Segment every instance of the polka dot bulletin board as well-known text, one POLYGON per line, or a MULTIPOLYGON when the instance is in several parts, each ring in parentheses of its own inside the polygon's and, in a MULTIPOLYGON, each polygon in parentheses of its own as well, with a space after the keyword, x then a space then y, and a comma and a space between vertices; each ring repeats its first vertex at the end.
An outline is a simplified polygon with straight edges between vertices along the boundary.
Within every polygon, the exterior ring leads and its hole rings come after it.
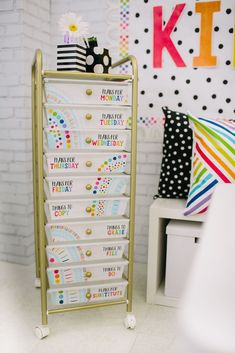
POLYGON ((188 111, 197 116, 235 118, 235 99, 234 95, 235 83, 234 58, 234 14, 235 0, 207 1, 213 7, 207 20, 211 18, 211 31, 202 24, 204 16, 197 7, 203 1, 187 1, 181 2, 170 0, 165 1, 147 0, 121 0, 120 16, 121 22, 120 53, 127 51, 127 44, 129 53, 137 57, 139 68, 139 114, 138 121, 140 126, 162 128, 164 122, 162 108, 167 105, 170 109, 184 113, 188 111), (212 65, 207 59, 202 58, 203 53, 212 57, 216 64, 212 65), (156 55, 156 47, 162 45, 161 55, 156 55), (195 57, 201 57, 201 65, 195 65, 195 57), (157 24, 162 33, 160 40, 156 29, 157 24), (166 46, 169 39, 173 44, 173 49, 166 46), (204 43, 205 34, 212 39, 204 43), (171 33, 166 33, 172 23, 171 33), (125 37, 125 33, 130 35, 125 37))

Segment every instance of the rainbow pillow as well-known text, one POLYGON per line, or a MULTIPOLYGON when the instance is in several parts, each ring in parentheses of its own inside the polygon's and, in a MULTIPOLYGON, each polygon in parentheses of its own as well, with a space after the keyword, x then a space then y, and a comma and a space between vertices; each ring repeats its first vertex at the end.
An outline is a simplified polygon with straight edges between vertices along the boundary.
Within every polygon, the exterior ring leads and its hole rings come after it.
POLYGON ((188 117, 193 131, 193 154, 191 180, 191 184, 185 211, 183 215, 193 215, 203 213, 207 211, 215 186, 219 183, 235 183, 235 122, 230 120, 220 119, 197 118, 188 113, 188 117))

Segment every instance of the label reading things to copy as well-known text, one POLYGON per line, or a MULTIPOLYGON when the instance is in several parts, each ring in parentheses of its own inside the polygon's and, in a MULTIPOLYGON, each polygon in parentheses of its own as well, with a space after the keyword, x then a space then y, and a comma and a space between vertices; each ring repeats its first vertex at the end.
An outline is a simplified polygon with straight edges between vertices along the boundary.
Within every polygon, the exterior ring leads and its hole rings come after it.
POLYGON ((60 205, 52 205, 52 211, 54 216, 57 217, 61 217, 68 216, 71 209, 72 209, 72 205, 70 204, 62 204, 60 205))

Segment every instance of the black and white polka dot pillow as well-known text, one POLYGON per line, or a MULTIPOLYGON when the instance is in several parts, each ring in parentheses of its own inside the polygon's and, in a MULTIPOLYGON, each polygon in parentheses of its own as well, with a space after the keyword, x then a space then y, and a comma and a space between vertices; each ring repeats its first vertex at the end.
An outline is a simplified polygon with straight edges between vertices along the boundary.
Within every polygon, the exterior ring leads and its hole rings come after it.
POLYGON ((170 110, 167 106, 162 108, 165 116, 165 121, 163 145, 163 154, 160 177, 158 188, 158 197, 165 198, 187 198, 190 185, 191 162, 192 156, 192 145, 193 141, 191 128, 188 121, 187 115, 170 110))

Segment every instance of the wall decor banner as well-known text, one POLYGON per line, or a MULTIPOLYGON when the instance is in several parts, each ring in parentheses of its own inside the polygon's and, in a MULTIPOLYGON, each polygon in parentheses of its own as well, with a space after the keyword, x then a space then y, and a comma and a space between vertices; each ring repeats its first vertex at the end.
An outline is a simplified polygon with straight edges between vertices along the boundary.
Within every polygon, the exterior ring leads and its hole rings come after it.
POLYGON ((129 53, 136 56, 139 64, 139 125, 147 127, 154 127, 160 131, 164 121, 161 108, 168 105, 170 109, 185 113, 189 111, 197 115, 212 116, 231 118, 235 118, 235 101, 233 92, 235 88, 234 55, 234 14, 235 0, 209 1, 185 1, 181 2, 176 0, 120 0, 120 15, 121 31, 120 44, 124 44, 123 40, 127 40, 129 53), (125 14, 125 26, 121 25, 125 14), (127 9, 128 14, 123 10, 127 9))

